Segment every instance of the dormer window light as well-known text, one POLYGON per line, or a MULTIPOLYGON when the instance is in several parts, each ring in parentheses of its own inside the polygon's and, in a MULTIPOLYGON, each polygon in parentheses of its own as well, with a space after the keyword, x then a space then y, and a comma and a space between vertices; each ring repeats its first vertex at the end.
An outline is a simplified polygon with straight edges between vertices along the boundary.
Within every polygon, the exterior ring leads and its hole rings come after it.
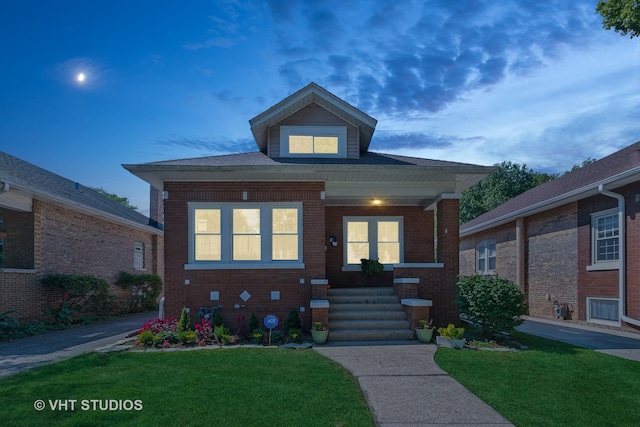
POLYGON ((347 130, 345 126, 282 126, 280 129, 280 155, 283 157, 346 157, 347 137, 347 130))

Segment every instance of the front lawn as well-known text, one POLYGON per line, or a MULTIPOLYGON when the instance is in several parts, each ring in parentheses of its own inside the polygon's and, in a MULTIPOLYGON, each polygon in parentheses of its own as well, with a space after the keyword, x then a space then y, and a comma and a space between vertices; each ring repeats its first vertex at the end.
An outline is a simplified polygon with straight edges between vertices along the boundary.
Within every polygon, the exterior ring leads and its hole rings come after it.
POLYGON ((169 352, 89 354, 0 380, 0 426, 121 426, 261 426, 373 426, 374 422, 356 382, 346 370, 312 351, 284 349, 226 349, 180 352, 169 352), (34 409, 44 402, 44 410, 34 409))
POLYGON ((512 422, 517 426, 626 426, 637 425, 640 418, 640 362, 628 360, 565 344, 560 342, 518 333, 512 334, 522 343, 529 345, 530 349, 514 353, 462 350, 439 348, 436 357, 437 364, 454 378, 512 422))

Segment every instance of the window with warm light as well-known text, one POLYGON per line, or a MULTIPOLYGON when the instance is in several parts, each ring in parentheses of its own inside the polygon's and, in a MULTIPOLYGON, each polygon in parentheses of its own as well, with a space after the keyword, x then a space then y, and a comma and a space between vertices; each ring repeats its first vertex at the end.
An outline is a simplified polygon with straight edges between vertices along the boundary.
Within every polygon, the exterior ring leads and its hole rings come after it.
POLYGON ((301 235, 302 203, 258 204, 206 203, 189 202, 190 224, 189 268, 302 268, 302 240, 301 235))
POLYGON ((403 262, 403 221, 402 217, 345 217, 344 224, 346 248, 345 255, 345 266, 360 264, 362 259, 378 259, 380 263, 389 265, 403 262))
POLYGON ((345 126, 280 126, 280 155, 284 157, 297 156, 328 157, 346 157, 346 145, 347 131, 345 126))

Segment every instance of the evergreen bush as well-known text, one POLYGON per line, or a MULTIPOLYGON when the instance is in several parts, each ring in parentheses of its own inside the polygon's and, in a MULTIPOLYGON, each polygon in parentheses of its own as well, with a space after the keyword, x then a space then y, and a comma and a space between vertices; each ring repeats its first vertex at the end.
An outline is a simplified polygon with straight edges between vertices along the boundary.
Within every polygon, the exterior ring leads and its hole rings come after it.
POLYGON ((457 291, 456 304, 462 317, 479 326, 484 332, 488 336, 497 331, 510 331, 523 322, 522 316, 527 312, 525 297, 518 286, 509 280, 489 275, 475 275, 471 276, 460 276, 457 283, 457 291))

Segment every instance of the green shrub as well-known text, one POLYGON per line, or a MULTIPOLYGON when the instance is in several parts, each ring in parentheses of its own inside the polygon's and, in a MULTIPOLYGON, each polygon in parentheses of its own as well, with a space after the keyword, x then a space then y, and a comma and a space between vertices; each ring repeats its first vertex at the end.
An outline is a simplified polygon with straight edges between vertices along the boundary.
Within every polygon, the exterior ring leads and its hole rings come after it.
POLYGON ((13 338, 19 335, 22 329, 20 322, 17 319, 10 315, 18 310, 11 310, 0 313, 0 339, 6 339, 13 338))
POLYGON ((156 341, 157 337, 157 336, 153 334, 154 333, 149 330, 144 330, 139 334, 137 339, 140 344, 146 347, 149 347, 154 346, 154 341, 156 341))
POLYGON ((293 307, 288 314, 287 318, 285 320, 283 326, 283 331, 288 334, 290 329, 301 329, 301 321, 299 317, 298 311, 293 307))
POLYGON ((522 316, 526 313, 525 297, 518 287, 511 281, 494 276, 484 275, 476 275, 472 276, 460 276, 457 285, 457 291, 456 304, 462 317, 478 325, 488 336, 497 331, 510 331, 523 322, 522 316))
POLYGON ((180 342, 184 345, 191 345, 195 344, 196 336, 195 332, 189 330, 187 331, 178 332, 178 338, 180 342))
MULTIPOLYGON (((94 312, 102 307, 108 306, 107 302, 110 300, 109 284, 103 279, 89 275, 67 274, 52 274, 45 277, 41 280, 41 284, 49 288, 56 288, 60 290, 61 298, 59 304, 52 307, 48 307, 44 310, 52 317, 54 322, 63 323, 72 323, 76 321, 75 314, 81 311, 93 310, 94 312)), ((109 314, 107 313, 95 313, 98 314, 109 314)))
POLYGON ((255 313, 252 313, 249 320, 248 324, 248 328, 251 332, 252 331, 259 328, 260 327, 258 319, 255 313))
POLYGON ((162 291, 163 283, 161 277, 155 274, 132 274, 122 271, 115 284, 122 289, 128 290, 129 297, 127 310, 130 312, 138 312, 157 309, 157 304, 156 300, 162 291))
POLYGON ((182 332, 186 332, 191 330, 190 319, 189 315, 187 311, 186 307, 183 307, 181 314, 181 316, 178 323, 177 328, 178 333, 182 332))

